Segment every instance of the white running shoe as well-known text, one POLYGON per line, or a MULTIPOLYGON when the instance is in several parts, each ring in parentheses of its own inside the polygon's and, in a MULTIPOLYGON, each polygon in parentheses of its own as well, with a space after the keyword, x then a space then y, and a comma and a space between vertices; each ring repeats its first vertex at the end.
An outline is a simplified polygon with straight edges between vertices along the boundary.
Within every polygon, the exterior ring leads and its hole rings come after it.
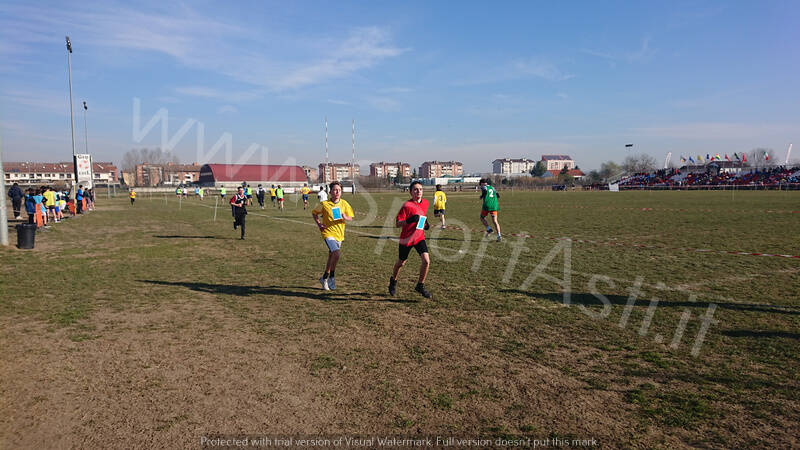
POLYGON ((335 281, 334 277, 330 277, 328 280, 328 286, 330 290, 335 290, 336 288, 335 281))
POLYGON ((497 235, 497 242, 500 242, 502 240, 501 235, 497 235))
POLYGON ((330 290, 329 284, 328 283, 328 279, 324 278, 321 277, 319 280, 323 289, 324 290, 326 291, 330 290))

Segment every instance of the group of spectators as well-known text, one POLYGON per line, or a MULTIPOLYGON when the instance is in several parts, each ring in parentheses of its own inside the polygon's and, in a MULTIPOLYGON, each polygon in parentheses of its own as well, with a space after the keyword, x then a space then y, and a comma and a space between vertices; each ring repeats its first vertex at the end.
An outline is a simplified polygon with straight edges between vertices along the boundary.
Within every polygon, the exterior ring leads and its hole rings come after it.
POLYGON ((711 186, 762 186, 767 187, 785 184, 795 184, 800 183, 800 167, 793 167, 778 166, 770 168, 752 169, 738 172, 721 172, 717 173, 707 172, 690 173, 682 172, 678 169, 663 169, 650 173, 637 173, 623 178, 618 185, 622 187, 688 187, 711 186))
POLYGON ((36 188, 31 187, 24 191, 20 187, 18 183, 14 183, 7 194, 11 200, 14 220, 23 220, 21 215, 23 203, 29 224, 35 224, 39 227, 49 226, 48 223, 52 222, 59 223, 64 217, 65 212, 69 211, 72 216, 83 213, 87 210, 93 210, 95 195, 93 189, 84 189, 82 185, 78 187, 74 201, 71 197, 69 190, 57 190, 49 186, 43 186, 36 188))

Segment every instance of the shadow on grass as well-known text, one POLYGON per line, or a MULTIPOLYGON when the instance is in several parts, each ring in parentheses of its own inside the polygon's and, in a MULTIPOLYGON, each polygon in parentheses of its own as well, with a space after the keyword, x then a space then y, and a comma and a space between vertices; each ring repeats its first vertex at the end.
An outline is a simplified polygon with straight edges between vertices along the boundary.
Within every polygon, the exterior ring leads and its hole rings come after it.
POLYGON ((729 330, 721 332, 723 335, 731 337, 744 337, 767 338, 789 338, 791 339, 800 340, 800 333, 793 333, 784 331, 768 330, 761 331, 753 330, 729 330))
POLYGON ((209 235, 203 236, 180 235, 152 235, 156 238, 169 239, 218 239, 218 237, 209 235))
POLYGON ((357 292, 323 291, 306 287, 254 286, 203 283, 193 282, 178 282, 154 280, 136 280, 145 283, 166 286, 178 286, 205 293, 241 296, 262 295, 270 295, 288 297, 296 297, 324 301, 359 301, 405 303, 414 303, 416 301, 390 298, 373 298, 373 294, 366 292, 357 292))
MULTIPOLYGON (((707 308, 712 303, 723 309, 746 312, 755 312, 800 315, 800 311, 792 309, 794 307, 763 304, 753 304, 722 302, 709 302, 699 301, 695 302, 685 301, 658 300, 658 307, 667 307, 676 308, 680 307, 701 308, 707 308)), ((563 293, 539 293, 515 289, 505 289, 500 292, 525 295, 558 303, 563 303, 563 293)), ((592 294, 586 293, 571 293, 571 303, 576 305, 595 306, 602 306, 603 302, 592 294)), ((627 305, 629 297, 617 295, 605 295, 611 305, 627 305)), ((635 301, 634 306, 648 307, 651 299, 645 298, 640 298, 635 301)))

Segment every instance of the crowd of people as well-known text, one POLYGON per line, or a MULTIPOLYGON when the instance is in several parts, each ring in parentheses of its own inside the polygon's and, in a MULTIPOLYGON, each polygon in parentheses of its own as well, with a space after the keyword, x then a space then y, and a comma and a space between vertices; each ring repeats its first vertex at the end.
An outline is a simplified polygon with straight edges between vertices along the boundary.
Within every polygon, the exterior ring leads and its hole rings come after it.
POLYGON ((39 228, 47 228, 53 223, 58 223, 66 217, 64 213, 69 212, 69 216, 74 216, 94 209, 95 194, 93 189, 84 189, 83 185, 78 186, 74 200, 69 190, 58 190, 51 186, 29 187, 25 191, 15 182, 7 193, 11 200, 14 220, 23 220, 22 216, 23 206, 29 224, 34 224, 39 228))
POLYGON ((618 184, 622 187, 688 187, 711 186, 756 186, 773 187, 786 184, 795 184, 800 183, 800 167, 777 166, 769 168, 757 168, 735 172, 688 172, 677 169, 663 169, 650 173, 638 173, 622 178, 618 184))

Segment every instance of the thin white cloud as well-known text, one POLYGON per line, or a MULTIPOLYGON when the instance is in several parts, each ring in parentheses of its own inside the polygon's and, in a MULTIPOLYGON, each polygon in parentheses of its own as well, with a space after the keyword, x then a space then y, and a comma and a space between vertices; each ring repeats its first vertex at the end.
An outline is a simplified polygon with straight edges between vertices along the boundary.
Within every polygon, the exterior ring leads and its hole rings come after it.
POLYGON ((564 81, 575 77, 575 75, 564 71, 552 62, 537 58, 529 58, 527 59, 519 59, 503 64, 496 65, 490 64, 482 64, 481 67, 495 67, 491 69, 482 70, 480 74, 474 77, 455 81, 453 85, 460 86, 468 86, 482 84, 488 84, 509 81, 536 78, 554 82, 564 81))
POLYGON ((327 102, 332 104, 341 105, 351 105, 351 103, 346 101, 334 99, 328 99, 327 102))
POLYGON ((231 105, 222 105, 217 111, 218 114, 234 114, 238 113, 238 109, 231 105))
POLYGON ((388 29, 376 26, 352 28, 343 36, 322 35, 303 38, 288 34, 282 35, 268 28, 255 30, 246 25, 224 22, 215 17, 207 17, 185 5, 167 5, 157 12, 114 5, 88 9, 79 7, 44 9, 31 6, 0 4, 0 41, 6 41, 4 57, 36 50, 36 44, 64 39, 52 30, 70 29, 73 36, 73 46, 76 52, 82 47, 107 47, 165 54, 190 68, 218 73, 237 81, 275 91, 300 88, 351 75, 355 72, 375 66, 385 59, 395 57, 407 51, 392 44, 392 38, 388 29))
POLYGON ((400 105, 398 101, 388 97, 371 96, 366 98, 367 103, 374 108, 385 112, 396 111, 400 105))
POLYGON ((202 86, 183 86, 175 88, 176 92, 183 95, 203 98, 223 100, 236 103, 258 99, 264 94, 256 90, 248 92, 236 91, 231 91, 202 86))
POLYGON ((635 128, 631 130, 633 136, 660 138, 672 138, 697 140, 746 139, 778 135, 782 134, 792 136, 800 133, 800 126, 789 124, 767 124, 724 122, 702 122, 698 123, 671 124, 658 126, 635 128))
POLYGON ((615 51, 590 49, 586 48, 580 50, 582 53, 607 60, 613 67, 619 62, 624 62, 631 63, 644 61, 649 59, 657 53, 655 49, 650 48, 650 43, 651 37, 646 34, 641 40, 637 49, 630 51, 615 51))

